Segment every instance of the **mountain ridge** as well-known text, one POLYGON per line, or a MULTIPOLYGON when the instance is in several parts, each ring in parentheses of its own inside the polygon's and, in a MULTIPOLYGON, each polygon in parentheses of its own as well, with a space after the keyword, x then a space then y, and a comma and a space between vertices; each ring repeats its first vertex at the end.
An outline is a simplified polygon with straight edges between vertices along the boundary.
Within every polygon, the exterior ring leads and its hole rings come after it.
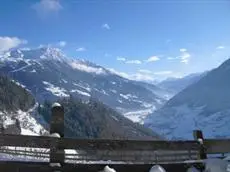
POLYGON ((230 129, 228 124, 230 121, 230 94, 229 90, 230 86, 229 78, 230 74, 230 59, 228 59, 218 67, 214 69, 209 72, 197 82, 189 86, 176 95, 171 99, 160 109, 151 115, 146 118, 145 125, 162 134, 168 138, 173 139, 179 139, 177 138, 187 139, 192 138, 192 133, 191 135, 193 129, 201 129, 204 133, 205 137, 210 138, 210 137, 221 138, 230 137, 230 129))
POLYGON ((135 81, 132 81, 117 75, 103 67, 87 61, 79 60, 67 57, 58 49, 52 48, 40 48, 42 49, 26 50, 16 50, 6 53, 0 57, 1 64, 0 67, 0 71, 26 87, 34 96, 38 102, 42 102, 46 99, 54 101, 61 97, 68 97, 72 95, 82 99, 88 100, 90 97, 95 98, 121 113, 124 113, 143 110, 147 108, 156 109, 161 106, 164 101, 165 103, 165 98, 142 86, 135 81))

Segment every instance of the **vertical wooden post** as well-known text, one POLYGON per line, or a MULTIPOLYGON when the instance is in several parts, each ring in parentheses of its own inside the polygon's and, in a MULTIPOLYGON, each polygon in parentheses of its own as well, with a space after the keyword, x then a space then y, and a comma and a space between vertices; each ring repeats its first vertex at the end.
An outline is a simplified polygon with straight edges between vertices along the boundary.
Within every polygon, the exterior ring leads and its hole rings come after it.
POLYGON ((204 146, 204 142, 203 144, 204 140, 203 135, 201 130, 194 130, 193 133, 194 139, 198 141, 200 145, 199 158, 200 159, 207 159, 207 156, 206 151, 204 146))
MULTIPOLYGON (((58 103, 54 103, 52 106, 52 110, 51 108, 52 113, 50 125, 50 133, 51 135, 55 133, 60 135, 60 137, 64 137, 64 108, 58 103)), ((64 149, 57 144, 55 142, 52 148, 51 146, 50 153, 50 163, 58 163, 63 164, 64 162, 64 149)))

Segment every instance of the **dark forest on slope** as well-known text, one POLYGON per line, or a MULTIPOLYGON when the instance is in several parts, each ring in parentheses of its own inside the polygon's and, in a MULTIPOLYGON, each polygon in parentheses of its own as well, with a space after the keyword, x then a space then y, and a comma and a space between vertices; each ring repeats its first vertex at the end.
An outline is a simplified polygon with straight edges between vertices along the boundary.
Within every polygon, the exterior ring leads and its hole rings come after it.
POLYGON ((24 111, 28 110, 30 108, 34 105, 35 101, 32 95, 25 89, 18 85, 12 81, 6 76, 0 75, 0 111, 14 111, 20 109, 24 111))
MULTIPOLYGON (((124 117, 115 111, 103 104, 99 102, 91 99, 88 103, 81 101, 83 100, 71 98, 59 100, 59 102, 64 106, 65 110, 65 137, 86 138, 95 138, 118 139, 159 139, 160 137, 149 129, 144 128, 142 125, 134 123, 124 117)), ((44 104, 39 106, 38 111, 45 119, 49 124, 51 113, 51 102, 45 100, 44 104)))

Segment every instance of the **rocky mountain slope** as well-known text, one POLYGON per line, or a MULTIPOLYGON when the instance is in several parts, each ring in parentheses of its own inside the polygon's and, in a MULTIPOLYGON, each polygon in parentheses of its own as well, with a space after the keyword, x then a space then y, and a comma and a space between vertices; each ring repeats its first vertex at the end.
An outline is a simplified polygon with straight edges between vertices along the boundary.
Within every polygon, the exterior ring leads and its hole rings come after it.
MULTIPOLYGON (((132 122, 105 105, 95 100, 90 99, 86 101, 74 98, 71 95, 70 98, 61 99, 60 102, 65 108, 65 137, 92 138, 104 138, 137 139, 159 139, 160 137, 149 129, 144 128, 143 126, 132 122)), ((43 135, 48 133, 49 129, 51 106, 52 102, 46 101, 42 104, 35 103, 35 100, 30 92, 14 81, 11 81, 7 76, 0 76, 0 132, 7 134, 43 135)))
POLYGON ((37 118, 36 111, 37 104, 36 104, 34 99, 32 95, 26 89, 21 87, 19 84, 14 81, 10 80, 8 77, 0 75, 0 123, 1 133, 10 134, 22 134, 37 135, 46 133, 46 131, 42 125, 41 126, 40 122, 43 122, 42 118, 37 118))
POLYGON ((102 67, 87 61, 68 58, 58 49, 54 48, 38 48, 40 49, 24 50, 16 50, 0 55, 0 71, 26 87, 35 97, 38 102, 42 103, 45 99, 53 101, 61 97, 68 97, 71 95, 86 100, 91 98, 95 98, 122 113, 132 112, 149 109, 151 112, 161 106, 165 99, 159 95, 143 86, 137 82, 123 78, 108 70, 102 67))
POLYGON ((205 76, 195 83, 189 86, 175 96, 170 100, 159 110, 148 117, 145 122, 145 125, 162 134, 170 138, 178 139, 179 138, 192 138, 192 129, 201 129, 204 133, 205 137, 225 137, 230 136, 230 128, 229 124, 230 120, 230 83, 229 79, 230 73, 230 60, 227 60, 221 65, 217 68, 211 71, 205 76))

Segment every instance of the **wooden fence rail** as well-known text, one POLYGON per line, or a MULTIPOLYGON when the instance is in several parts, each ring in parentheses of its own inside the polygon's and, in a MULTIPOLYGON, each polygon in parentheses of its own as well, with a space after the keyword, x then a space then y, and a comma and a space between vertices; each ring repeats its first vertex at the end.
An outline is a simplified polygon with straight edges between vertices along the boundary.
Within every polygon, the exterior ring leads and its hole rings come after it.
MULTIPOLYGON (((127 150, 134 151, 136 150, 141 151, 145 151, 166 150, 176 151, 185 150, 199 150, 199 145, 197 141, 151 141, 129 140, 116 140, 94 139, 82 139, 60 138, 55 138, 44 136, 33 136, 11 135, 4 135, 0 134, 0 146, 11 146, 22 147, 45 148, 50 148, 53 146, 58 145, 62 148, 66 149, 87 150, 98 150, 129 151, 127 150)), ((204 145, 208 154, 230 153, 230 139, 204 139, 204 145)))
MULTIPOLYGON (((178 169, 186 169, 185 164, 185 160, 196 160, 189 163, 191 165, 203 163, 196 161, 200 159, 206 159, 208 154, 217 154, 230 153, 230 139, 204 139, 201 131, 198 130, 194 131, 194 140, 180 141, 170 141, 162 140, 158 141, 154 140, 119 140, 97 139, 80 139, 64 138, 64 108, 59 104, 57 103, 52 106, 52 116, 50 130, 50 134, 54 133, 58 133, 61 138, 57 138, 45 136, 33 136, 11 135, 0 134, 0 153, 8 154, 14 156, 28 156, 30 157, 48 159, 50 163, 59 162, 63 171, 75 171, 75 168, 78 168, 78 171, 83 171, 87 172, 92 171, 96 171, 104 165, 101 161, 111 161, 110 165, 115 166, 119 172, 128 171, 136 172, 139 167, 140 172, 144 172, 151 167, 150 164, 164 164, 164 167, 168 168, 174 171, 178 171, 178 169), (76 153, 64 153, 64 149, 71 149, 76 150, 76 153), (94 163, 86 166, 88 160, 94 163), (115 164, 119 162, 123 162, 123 164, 117 165, 115 164), (9 146, 20 148, 18 149, 13 149, 9 146), (77 167, 72 164, 78 162, 77 167), (142 166, 137 164, 144 164, 142 166), (24 147, 25 151, 21 148, 24 147), (39 148, 38 150, 33 148, 39 148), (45 152, 44 149, 48 149, 45 152)), ((32 162, 24 163, 17 162, 17 167, 21 166, 19 171, 25 168, 28 170, 24 172, 38 170, 36 167, 44 168, 49 171, 51 167, 44 163, 34 163, 32 162), (33 170, 28 169, 29 165, 34 168, 33 170)), ((15 162, 4 161, 6 162, 0 161, 0 169, 7 171, 11 168, 14 172, 15 170, 12 165, 15 162)))

